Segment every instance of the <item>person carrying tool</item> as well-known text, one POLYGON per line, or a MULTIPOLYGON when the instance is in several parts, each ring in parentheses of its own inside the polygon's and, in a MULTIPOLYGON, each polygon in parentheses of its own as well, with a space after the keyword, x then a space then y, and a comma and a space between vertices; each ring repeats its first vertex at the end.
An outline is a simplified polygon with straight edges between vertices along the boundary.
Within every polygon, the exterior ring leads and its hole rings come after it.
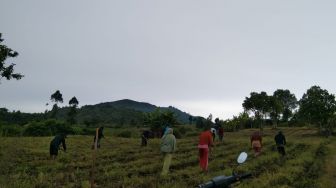
POLYGON ((66 135, 64 134, 59 134, 61 135, 56 135, 54 138, 50 143, 50 155, 51 159, 55 160, 58 154, 58 152, 60 144, 62 144, 63 148, 63 151, 66 152, 66 145, 65 141, 66 135))

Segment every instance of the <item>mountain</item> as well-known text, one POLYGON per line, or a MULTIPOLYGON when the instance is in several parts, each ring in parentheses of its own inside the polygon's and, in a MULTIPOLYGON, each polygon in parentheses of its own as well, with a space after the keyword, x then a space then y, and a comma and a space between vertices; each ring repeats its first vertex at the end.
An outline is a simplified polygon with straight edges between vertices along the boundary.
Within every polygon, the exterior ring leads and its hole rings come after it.
MULTIPOLYGON (((143 120, 143 113, 152 112, 159 108, 160 110, 164 111, 168 110, 174 112, 175 116, 179 123, 184 124, 188 124, 190 114, 189 114, 171 106, 167 107, 162 107, 156 106, 152 104, 144 102, 140 102, 128 99, 121 100, 110 102, 106 102, 93 105, 85 105, 78 109, 77 118, 78 122, 93 126, 98 123, 113 125, 122 125, 127 124, 134 125, 138 125, 142 124, 143 120)), ((57 116, 61 119, 65 119, 69 108, 65 107, 60 110, 57 116)))

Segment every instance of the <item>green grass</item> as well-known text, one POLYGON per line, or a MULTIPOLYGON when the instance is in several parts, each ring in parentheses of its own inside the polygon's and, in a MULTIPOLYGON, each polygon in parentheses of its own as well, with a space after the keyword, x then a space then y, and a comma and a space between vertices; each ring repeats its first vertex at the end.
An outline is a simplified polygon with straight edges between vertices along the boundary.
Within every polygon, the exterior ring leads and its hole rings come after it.
MULTIPOLYGON (((102 148, 98 151, 96 165, 95 179, 98 187, 192 187, 220 175, 230 175, 236 164, 236 158, 241 151, 246 151, 249 155, 247 162, 237 168, 237 172, 251 172, 253 177, 233 186, 236 187, 326 187, 334 186, 335 168, 330 168, 329 164, 335 167, 335 138, 322 138, 315 135, 316 130, 308 128, 282 128, 287 138, 288 145, 286 147, 287 155, 283 160, 275 150, 273 138, 277 131, 269 129, 264 130, 262 155, 256 158, 253 157, 253 153, 249 143, 249 137, 254 130, 247 130, 231 133, 225 133, 224 143, 217 143, 211 156, 208 175, 202 174, 198 164, 198 151, 197 147, 198 137, 193 135, 182 139, 177 140, 177 151, 173 157, 170 174, 166 177, 159 176, 162 166, 162 156, 159 150, 160 139, 150 139, 148 147, 140 148, 140 138, 120 138, 115 136, 120 130, 115 133, 111 130, 106 131, 106 138, 101 141, 102 148)), ((71 136, 67 139, 68 153, 61 151, 56 161, 49 160, 49 144, 52 137, 1 137, 0 142, 0 187, 40 187, 90 187, 90 171, 92 163, 92 153, 91 146, 93 138, 89 136, 71 136)))

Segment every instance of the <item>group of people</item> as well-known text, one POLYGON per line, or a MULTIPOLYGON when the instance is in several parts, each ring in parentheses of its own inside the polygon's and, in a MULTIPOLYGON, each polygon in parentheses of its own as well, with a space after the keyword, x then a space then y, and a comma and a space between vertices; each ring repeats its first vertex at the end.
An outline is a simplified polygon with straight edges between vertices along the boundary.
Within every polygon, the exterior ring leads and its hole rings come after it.
MULTIPOLYGON (((58 151, 61 149, 60 146, 62 143, 63 150, 65 153, 67 148, 66 145, 65 140, 67 137, 67 135, 63 133, 60 134, 55 136, 51 142, 50 143, 50 155, 51 159, 55 160, 58 154, 58 151)), ((100 139, 104 137, 103 132, 104 128, 103 126, 98 128, 97 127, 96 133, 93 140, 92 149, 99 148, 100 148, 100 139)))
MULTIPOLYGON (((254 156, 256 157, 260 155, 261 154, 262 142, 262 136, 260 132, 261 131, 255 131, 250 138, 251 146, 253 148, 254 152, 254 156)), ((279 131, 277 135, 274 138, 277 148, 278 151, 281 156, 285 156, 286 152, 285 151, 286 139, 282 131, 279 131)))
MULTIPOLYGON (((209 156, 211 152, 211 148, 214 146, 215 138, 218 133, 219 137, 219 141, 223 141, 224 129, 223 131, 222 127, 212 128, 206 127, 204 131, 200 133, 199 138, 198 146, 199 154, 199 165, 203 172, 208 173, 208 168, 209 156)), ((167 126, 163 129, 163 134, 161 139, 160 150, 163 155, 163 165, 161 175, 164 176, 168 174, 174 152, 176 151, 176 139, 173 133, 173 129, 167 126)), ((62 144, 64 152, 66 152, 66 146, 65 142, 66 134, 59 134, 53 139, 50 144, 50 155, 52 159, 55 159, 58 153, 61 144, 62 144)), ((257 131, 252 134, 250 138, 251 146, 253 148, 255 158, 261 154, 262 142, 262 137, 261 132, 257 131)), ((286 154, 284 146, 286 145, 286 141, 285 137, 280 130, 274 138, 277 148, 278 152, 283 156, 286 154)), ((94 143, 91 149, 100 148, 100 140, 104 137, 103 133, 104 127, 100 127, 96 130, 96 134, 94 137, 94 143)), ((142 141, 141 146, 146 146, 149 137, 150 131, 144 131, 142 135, 142 141)))

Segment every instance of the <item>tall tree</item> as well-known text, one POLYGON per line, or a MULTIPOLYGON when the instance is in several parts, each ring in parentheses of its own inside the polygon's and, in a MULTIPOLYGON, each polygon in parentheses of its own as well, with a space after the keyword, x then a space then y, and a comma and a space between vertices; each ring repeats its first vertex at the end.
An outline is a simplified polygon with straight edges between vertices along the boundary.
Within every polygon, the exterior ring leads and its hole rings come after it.
POLYGON ((262 121, 266 115, 270 108, 269 105, 269 97, 266 92, 261 92, 259 93, 255 92, 251 92, 250 95, 250 97, 246 97, 242 105, 245 111, 249 111, 254 113, 254 117, 259 123, 259 128, 262 129, 262 121))
POLYGON ((289 90, 277 89, 273 94, 273 95, 280 103, 282 110, 281 108, 282 120, 286 122, 287 122, 290 117, 291 117, 293 113, 292 111, 297 107, 298 103, 298 102, 294 94, 290 93, 290 91, 289 90))
POLYGON ((69 105, 72 107, 77 107, 79 103, 76 97, 75 96, 69 100, 69 105))
POLYGON ((2 35, 0 32, 0 82, 2 78, 6 78, 8 80, 14 79, 18 80, 22 78, 23 76, 22 74, 18 73, 14 73, 14 68, 15 64, 13 63, 6 65, 5 62, 7 58, 13 58, 18 56, 18 52, 15 51, 5 45, 1 44, 4 40, 3 38, 2 40, 2 35))
POLYGON ((273 96, 269 96, 268 98, 269 112, 270 117, 272 120, 273 124, 273 128, 277 128, 277 126, 280 116, 281 110, 282 112, 283 107, 281 103, 277 98, 273 96))
POLYGON ((75 125, 76 121, 75 117, 77 114, 77 107, 79 103, 76 97, 75 96, 69 100, 69 104, 70 108, 68 114, 67 113, 68 117, 67 120, 69 124, 73 125, 74 123, 75 125))
POLYGON ((57 116, 56 115, 58 110, 58 103, 63 103, 63 99, 62 95, 58 89, 56 92, 51 95, 50 100, 55 103, 53 106, 51 113, 51 117, 53 118, 57 116))
POLYGON ((324 89, 322 89, 318 86, 312 86, 311 88, 307 90, 307 91, 300 100, 299 102, 300 106, 299 111, 299 116, 308 122, 312 124, 318 125, 321 131, 323 127, 327 125, 327 121, 335 114, 336 110, 336 105, 335 96, 324 89))

